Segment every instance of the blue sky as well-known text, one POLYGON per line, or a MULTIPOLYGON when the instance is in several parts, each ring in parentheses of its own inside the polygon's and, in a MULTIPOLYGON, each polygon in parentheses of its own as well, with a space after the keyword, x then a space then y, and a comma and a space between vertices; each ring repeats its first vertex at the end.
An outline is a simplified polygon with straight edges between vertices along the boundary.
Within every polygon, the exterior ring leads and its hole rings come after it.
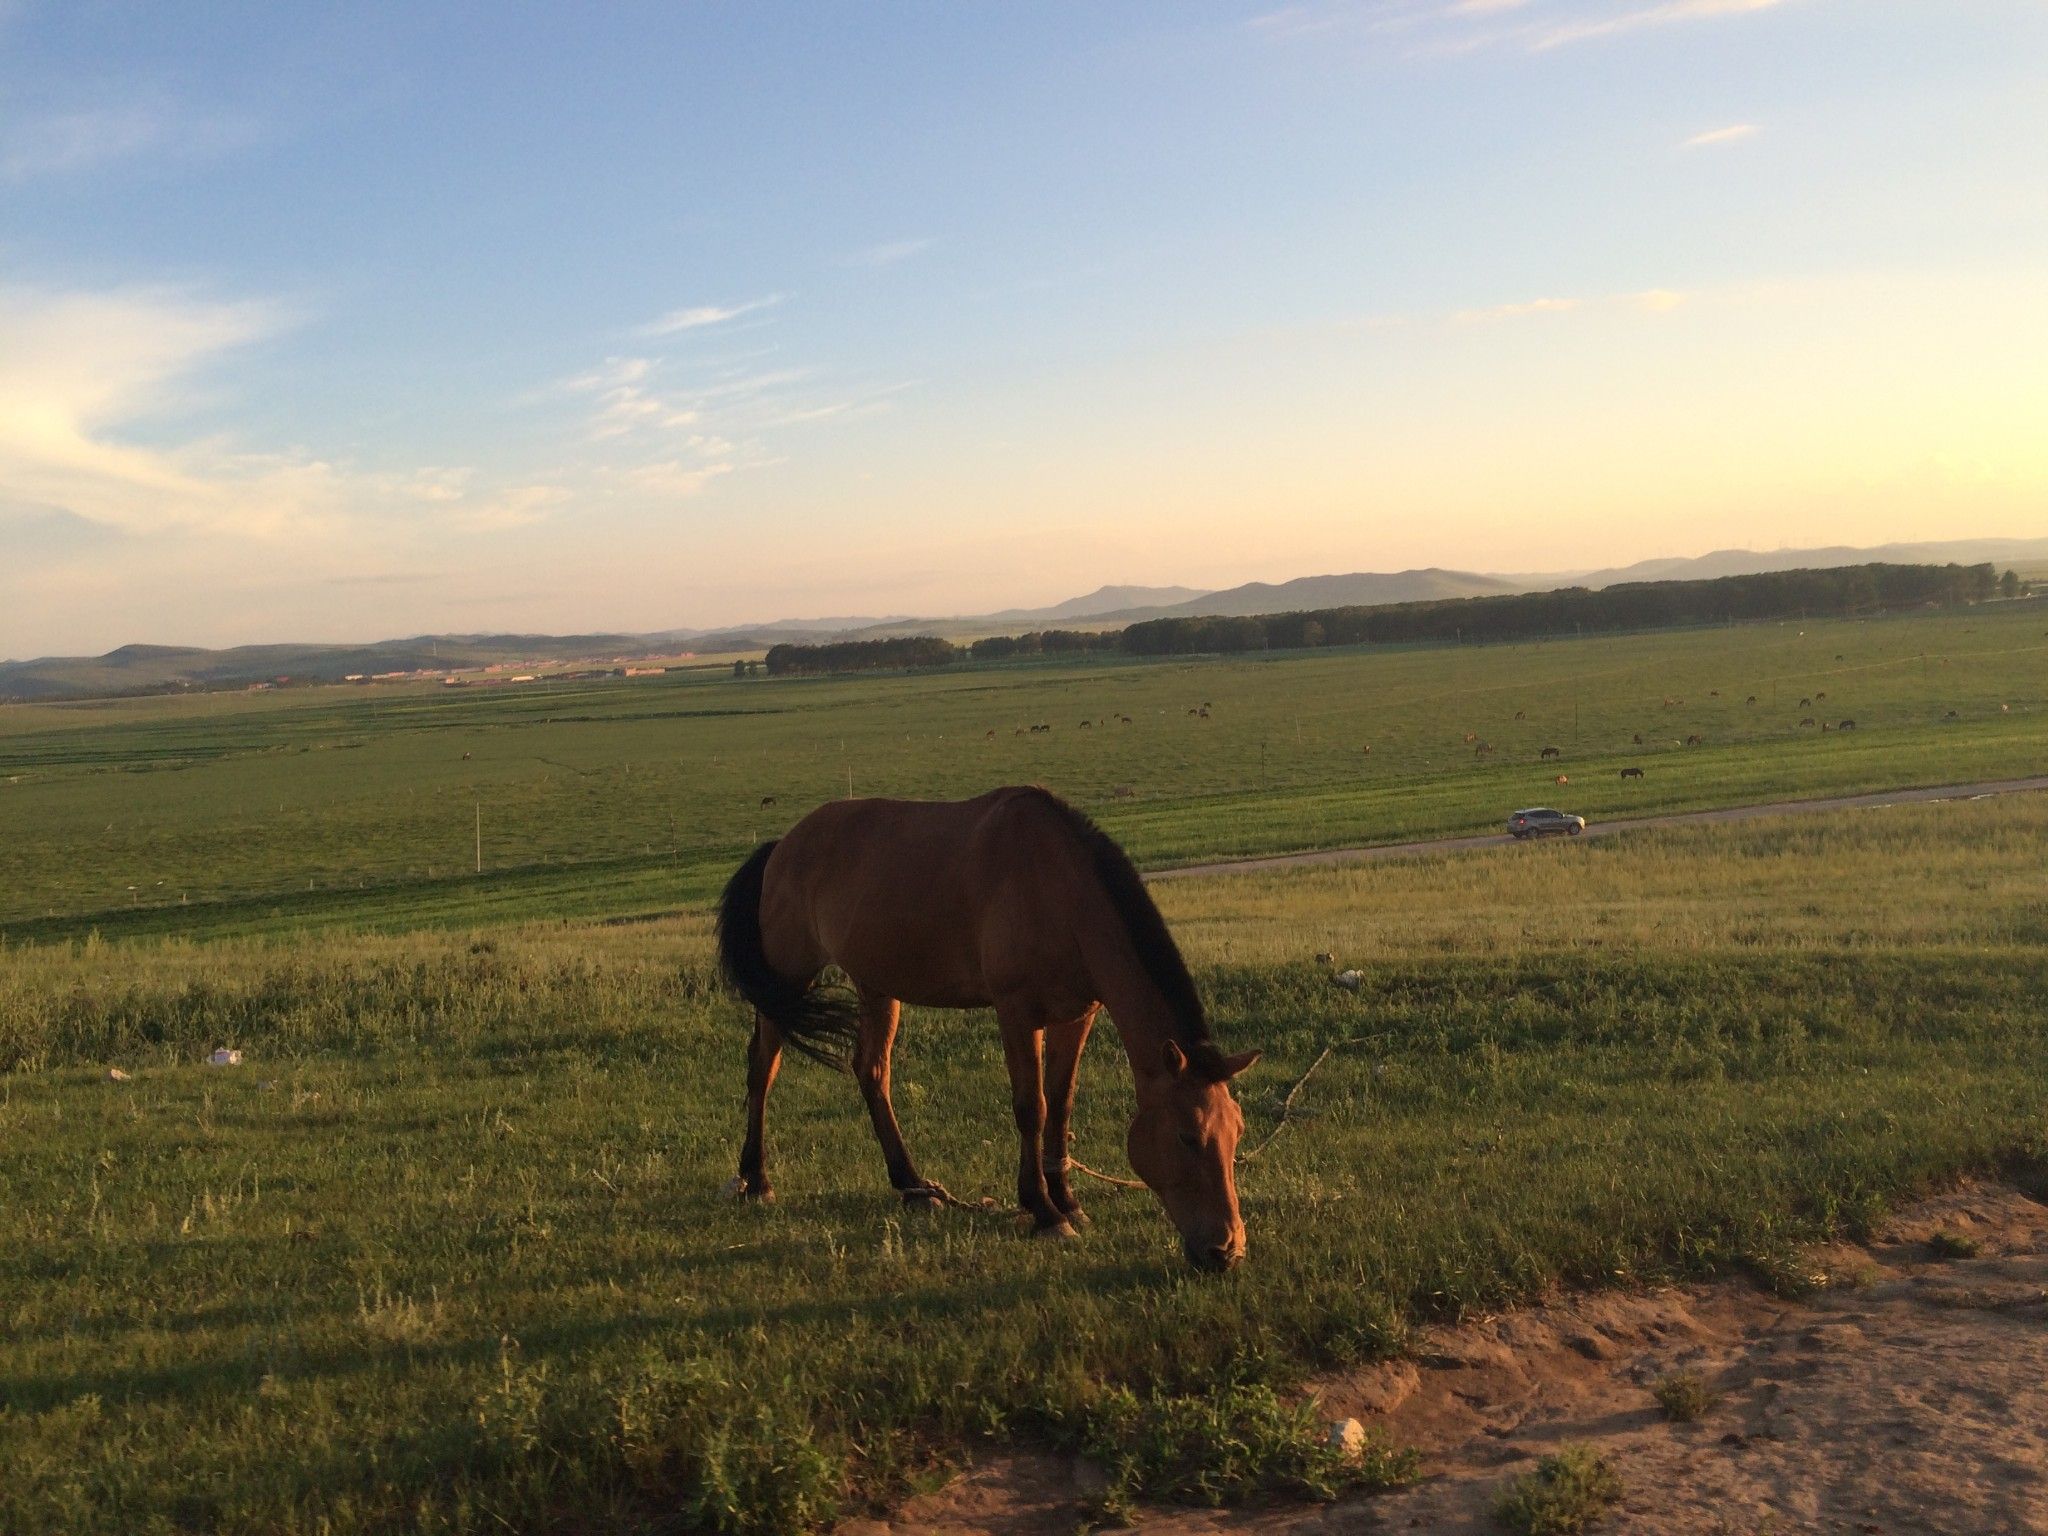
POLYGON ((812 614, 958 612, 1061 599, 1108 580, 1213 585, 1353 568, 1559 569, 1704 549, 2048 532, 2048 7, 2016 0, 1309 0, 1299 5, 179 5, 0 0, 0 654, 452 630, 646 628, 812 614))

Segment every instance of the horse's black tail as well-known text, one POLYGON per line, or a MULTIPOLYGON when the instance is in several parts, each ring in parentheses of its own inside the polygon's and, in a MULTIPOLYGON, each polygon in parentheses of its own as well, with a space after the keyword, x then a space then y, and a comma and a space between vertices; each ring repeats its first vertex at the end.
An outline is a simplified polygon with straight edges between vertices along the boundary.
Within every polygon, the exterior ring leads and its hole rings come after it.
POLYGON ((852 998, 783 977, 769 966, 764 952, 759 919, 764 869, 777 843, 763 842, 727 882, 718 910, 717 933, 720 968, 728 984, 780 1030, 787 1044, 827 1066, 846 1072, 857 1033, 859 1010, 852 998))

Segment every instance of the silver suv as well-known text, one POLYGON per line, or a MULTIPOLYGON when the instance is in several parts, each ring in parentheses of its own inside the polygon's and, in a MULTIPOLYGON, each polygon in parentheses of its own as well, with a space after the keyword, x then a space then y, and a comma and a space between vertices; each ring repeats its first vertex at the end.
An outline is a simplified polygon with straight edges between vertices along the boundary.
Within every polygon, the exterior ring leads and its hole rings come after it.
POLYGON ((1517 839, 1548 835, 1566 835, 1577 836, 1583 832, 1587 821, 1581 816, 1547 808, 1532 808, 1515 811, 1508 820, 1507 831, 1517 839))

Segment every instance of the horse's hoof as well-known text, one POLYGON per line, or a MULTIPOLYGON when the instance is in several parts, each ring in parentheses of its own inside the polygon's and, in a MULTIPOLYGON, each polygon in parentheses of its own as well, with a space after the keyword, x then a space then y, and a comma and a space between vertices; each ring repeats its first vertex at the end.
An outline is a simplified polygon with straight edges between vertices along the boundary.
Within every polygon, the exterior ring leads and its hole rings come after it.
POLYGON ((1085 1228, 1091 1225, 1091 1218, 1081 1209, 1077 1207, 1064 1212, 1066 1220, 1075 1228, 1085 1228))
POLYGON ((1064 1219, 1050 1225, 1039 1226, 1034 1229, 1033 1236, 1039 1239, 1073 1239, 1079 1236, 1074 1226, 1064 1219))
POLYGON ((900 1190, 901 1201, 907 1209, 929 1212, 936 1212, 945 1206, 945 1198, 941 1191, 931 1186, 900 1190))
POLYGON ((773 1204, 776 1198, 772 1187, 764 1182, 757 1186, 751 1183, 743 1176, 736 1176, 724 1186, 723 1194, 728 1199, 749 1201, 758 1204, 773 1204))

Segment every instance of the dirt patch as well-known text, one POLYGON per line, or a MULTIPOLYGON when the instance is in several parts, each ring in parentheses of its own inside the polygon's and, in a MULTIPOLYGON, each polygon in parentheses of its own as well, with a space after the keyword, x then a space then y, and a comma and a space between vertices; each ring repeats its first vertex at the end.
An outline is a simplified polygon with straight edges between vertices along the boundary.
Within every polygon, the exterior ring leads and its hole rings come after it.
MULTIPOLYGON (((1871 1245, 1830 1247, 1811 1256, 1827 1285, 1807 1300, 1784 1301, 1735 1280, 1647 1293, 1590 1293, 1423 1335, 1413 1358, 1318 1382, 1313 1389, 1331 1418, 1357 1417, 1423 1454, 1423 1481, 1399 1492, 1316 1507, 1244 1511, 1146 1511, 1137 1526, 1153 1536, 1359 1532, 1497 1533, 1488 1511, 1501 1484, 1567 1442, 1591 1445, 1620 1473, 1626 1496, 1603 1528, 1636 1536, 1785 1536, 1845 1532, 1938 1536, 2048 1532, 2048 1207, 2009 1186, 1974 1183, 1901 1212, 1871 1245), (1675 1372, 1695 1373, 1713 1401, 1694 1423, 1668 1422, 1651 1389, 1675 1372)), ((1070 1536, 1083 1518, 1086 1470, 1061 1457, 1018 1455, 987 1462, 885 1521, 860 1521, 841 1528, 863 1536, 1070 1536)))

